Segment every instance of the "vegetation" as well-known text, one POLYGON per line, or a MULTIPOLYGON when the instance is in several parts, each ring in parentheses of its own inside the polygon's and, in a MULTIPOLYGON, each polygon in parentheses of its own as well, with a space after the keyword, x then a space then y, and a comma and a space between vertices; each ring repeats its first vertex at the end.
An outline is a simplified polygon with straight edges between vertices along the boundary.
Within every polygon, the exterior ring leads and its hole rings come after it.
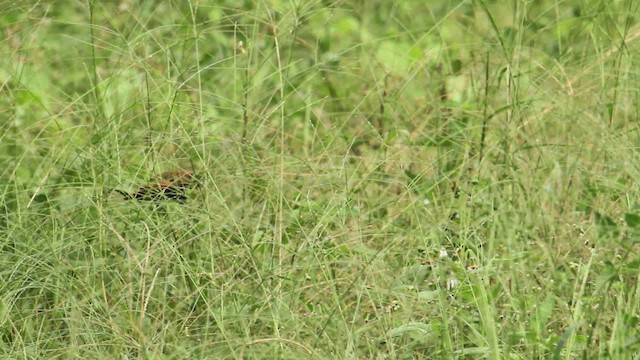
POLYGON ((0 2, 0 304, 0 358, 299 359, 430 359, 434 358, 547 359, 628 359, 640 357, 640 236, 639 97, 640 3, 630 0, 506 1, 231 1, 26 1, 0 2), (179 200, 129 201, 123 198, 172 168, 192 171, 199 185, 180 188, 179 200))

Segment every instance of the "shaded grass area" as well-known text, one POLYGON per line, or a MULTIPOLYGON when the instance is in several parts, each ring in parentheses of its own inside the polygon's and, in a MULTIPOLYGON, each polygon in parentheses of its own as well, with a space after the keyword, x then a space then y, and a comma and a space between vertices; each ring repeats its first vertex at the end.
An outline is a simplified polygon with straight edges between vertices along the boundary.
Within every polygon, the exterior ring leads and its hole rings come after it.
POLYGON ((640 352, 638 325, 639 214, 637 201, 638 85, 635 58, 640 40, 635 2, 545 1, 523 4, 486 1, 394 4, 390 2, 159 2, 15 3, 0 8, 1 51, 0 78, 0 350, 5 357, 77 358, 208 358, 631 358, 640 352), (173 168, 191 169, 202 185, 187 191, 187 203, 125 201, 116 190, 130 192, 173 168))

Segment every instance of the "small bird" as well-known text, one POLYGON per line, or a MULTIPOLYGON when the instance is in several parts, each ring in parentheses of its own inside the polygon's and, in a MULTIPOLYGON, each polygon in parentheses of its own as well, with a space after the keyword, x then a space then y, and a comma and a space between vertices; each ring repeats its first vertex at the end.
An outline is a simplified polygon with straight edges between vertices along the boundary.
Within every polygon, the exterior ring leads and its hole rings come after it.
POLYGON ((140 187, 137 191, 130 193, 116 189, 117 192, 124 196, 125 200, 130 200, 135 199, 141 201, 148 201, 171 200, 182 202, 187 200, 186 190, 199 185, 199 183, 195 178, 191 172, 181 169, 164 172, 160 175, 158 180, 140 187))

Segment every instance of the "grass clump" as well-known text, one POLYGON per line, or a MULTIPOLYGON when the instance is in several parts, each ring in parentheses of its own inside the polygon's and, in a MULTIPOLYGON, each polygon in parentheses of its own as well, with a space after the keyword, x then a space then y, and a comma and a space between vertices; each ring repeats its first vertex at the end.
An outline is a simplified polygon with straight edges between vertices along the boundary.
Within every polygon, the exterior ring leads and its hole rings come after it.
POLYGON ((549 1, 501 3, 489 1, 429 4, 381 2, 124 2, 57 4, 16 2, 0 8, 0 51, 0 180, 0 351, 5 358, 219 358, 425 358, 634 358, 640 353, 638 325, 639 214, 637 156, 638 81, 634 55, 638 55, 640 32, 634 2, 549 1), (174 168, 191 171, 199 186, 181 186, 178 201, 133 201, 145 182, 166 189, 157 179, 174 168))

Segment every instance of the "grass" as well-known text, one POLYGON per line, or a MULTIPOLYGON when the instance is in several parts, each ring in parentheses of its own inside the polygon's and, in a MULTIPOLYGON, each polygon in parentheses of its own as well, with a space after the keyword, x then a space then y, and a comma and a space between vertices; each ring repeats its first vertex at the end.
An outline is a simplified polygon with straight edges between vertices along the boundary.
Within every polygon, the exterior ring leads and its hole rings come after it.
POLYGON ((0 353, 3 358, 85 358, 428 359, 434 358, 547 359, 640 358, 639 304, 640 220, 638 153, 638 55, 640 35, 635 1, 438 2, 218 1, 11 3, 0 7, 0 180, 0 353), (130 191, 173 168, 192 168, 203 184, 189 191, 188 202, 141 203, 124 200, 115 190, 130 191))

